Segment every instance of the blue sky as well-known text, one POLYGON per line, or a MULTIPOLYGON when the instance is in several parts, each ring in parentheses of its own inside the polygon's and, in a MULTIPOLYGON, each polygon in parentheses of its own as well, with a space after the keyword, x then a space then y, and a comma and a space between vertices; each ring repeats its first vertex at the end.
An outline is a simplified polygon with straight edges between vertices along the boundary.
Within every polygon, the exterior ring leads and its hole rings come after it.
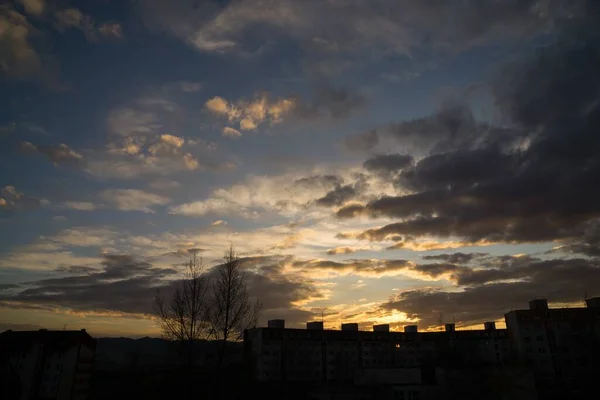
POLYGON ((0 328, 84 326, 97 335, 156 335, 148 294, 178 278, 178 273, 165 273, 199 250, 208 269, 218 263, 228 246, 233 243, 250 274, 251 292, 265 303, 261 319, 286 318, 291 326, 300 326, 326 309, 326 323, 335 328, 341 319, 369 325, 385 320, 396 329, 409 322, 434 330, 441 314, 452 315, 464 327, 502 318, 503 313, 532 297, 545 296, 558 303, 578 303, 582 290, 591 291, 598 279, 596 192, 591 188, 598 161, 590 131, 598 112, 592 67, 577 69, 597 35, 589 21, 598 9, 589 1, 419 2, 386 0, 341 2, 330 0, 290 1, 76 1, 20 0, 0 5, 0 67, 3 103, 0 109, 0 302, 0 328), (562 196, 548 189, 552 182, 565 188, 562 196), (106 279, 107 273, 120 270, 120 279, 106 279), (566 268, 572 277, 555 284, 566 268), (581 195, 591 204, 571 205, 581 195), (503 293, 493 302, 486 294, 503 293))

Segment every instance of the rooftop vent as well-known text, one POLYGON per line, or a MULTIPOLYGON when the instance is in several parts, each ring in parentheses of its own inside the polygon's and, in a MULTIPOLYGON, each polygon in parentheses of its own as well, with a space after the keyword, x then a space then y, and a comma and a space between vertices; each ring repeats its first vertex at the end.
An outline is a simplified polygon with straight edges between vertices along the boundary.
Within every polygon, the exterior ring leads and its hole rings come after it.
POLYGON ((285 328, 285 320, 281 319, 276 319, 272 320, 269 320, 268 323, 268 327, 271 328, 285 328))
POLYGON ((408 325, 404 327, 404 332, 409 333, 414 333, 418 332, 418 328, 417 325, 408 325))
POLYGON ((358 331, 358 323, 343 323, 341 326, 342 331, 358 331))
POLYGON ((496 329, 495 322, 491 321, 487 321, 489 322, 484 322, 484 329, 487 331, 494 330, 496 329))
POLYGON ((309 330, 323 330, 323 322, 321 321, 314 321, 312 322, 307 322, 306 327, 309 330))
POLYGON ((536 299, 529 301, 529 306, 530 310, 538 310, 536 311, 544 310, 548 310, 548 303, 546 299, 536 299))

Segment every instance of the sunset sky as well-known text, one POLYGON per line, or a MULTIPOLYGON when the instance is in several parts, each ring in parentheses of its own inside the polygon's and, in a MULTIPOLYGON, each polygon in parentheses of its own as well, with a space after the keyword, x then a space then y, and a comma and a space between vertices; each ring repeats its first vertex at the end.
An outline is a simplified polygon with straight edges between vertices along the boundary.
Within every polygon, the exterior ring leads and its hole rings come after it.
POLYGON ((376 323, 390 323, 394 330, 410 323, 426 330, 455 320, 460 329, 503 318, 504 312, 527 307, 527 301, 540 296, 555 304, 580 305, 585 296, 600 295, 600 38, 596 0, 481 0, 477 1, 409 0, 136 0, 19 0, 0 4, 0 329, 87 329, 94 336, 159 336, 150 312, 155 288, 167 289, 181 276, 182 265, 195 252, 203 258, 207 270, 218 264, 228 246, 233 243, 246 269, 251 293, 264 303, 260 323, 282 317, 290 328, 323 316, 327 327, 338 328, 341 322, 359 322, 364 330, 376 323))

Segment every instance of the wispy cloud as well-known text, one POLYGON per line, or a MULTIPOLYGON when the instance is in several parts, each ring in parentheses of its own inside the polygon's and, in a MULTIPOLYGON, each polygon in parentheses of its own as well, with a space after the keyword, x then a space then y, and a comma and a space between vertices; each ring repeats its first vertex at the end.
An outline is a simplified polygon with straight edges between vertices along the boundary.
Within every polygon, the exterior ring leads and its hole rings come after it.
POLYGON ((151 207, 159 205, 165 205, 169 203, 170 199, 166 197, 136 189, 109 189, 100 193, 100 198, 107 202, 110 205, 121 211, 141 211, 147 213, 154 213, 151 207))

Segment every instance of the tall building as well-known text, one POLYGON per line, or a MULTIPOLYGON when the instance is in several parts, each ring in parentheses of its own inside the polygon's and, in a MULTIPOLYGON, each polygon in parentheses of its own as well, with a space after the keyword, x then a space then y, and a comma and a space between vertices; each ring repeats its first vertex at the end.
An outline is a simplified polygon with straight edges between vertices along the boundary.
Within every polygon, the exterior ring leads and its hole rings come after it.
POLYGON ((50 331, 43 329, 36 331, 6 331, 0 334, 0 372, 2 383, 3 396, 8 400, 52 399, 61 400, 76 400, 88 398, 96 347, 96 341, 85 330, 77 331, 50 331))
POLYGON ((529 301, 529 309, 515 310, 506 314, 505 318, 511 344, 518 362, 533 369, 540 398, 583 398, 590 389, 597 390, 595 381, 600 371, 600 297, 586 299, 586 307, 570 308, 549 308, 546 298, 529 301))

